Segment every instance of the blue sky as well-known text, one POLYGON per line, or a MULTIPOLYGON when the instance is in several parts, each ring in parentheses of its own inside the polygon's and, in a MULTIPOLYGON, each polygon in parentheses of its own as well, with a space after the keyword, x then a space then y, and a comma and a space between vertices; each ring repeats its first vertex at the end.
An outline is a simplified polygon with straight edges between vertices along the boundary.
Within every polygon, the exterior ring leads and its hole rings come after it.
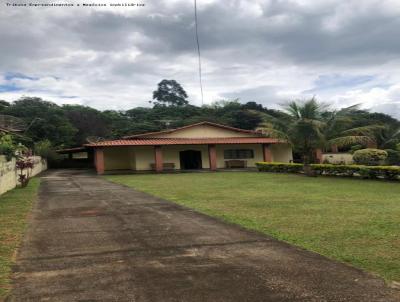
MULTIPOLYGON (((305 99, 314 96, 336 108, 361 103, 363 107, 384 112, 400 118, 400 41, 397 37, 400 26, 400 2, 393 0, 340 1, 336 0, 317 1, 307 0, 229 0, 225 1, 199 0, 199 30, 202 53, 205 100, 206 104, 225 98, 259 102, 270 108, 278 108, 280 103, 294 99, 305 99)), ((192 104, 200 105, 192 2, 183 0, 144 0, 145 8, 27 8, 3 7, 0 11, 0 54, 0 99, 15 100, 23 95, 36 96, 58 103, 89 105, 99 109, 127 109, 137 106, 148 106, 153 91, 162 79, 174 79, 181 83, 188 93, 192 104)), ((114 2, 118 0, 99 0, 99 2, 114 2)))

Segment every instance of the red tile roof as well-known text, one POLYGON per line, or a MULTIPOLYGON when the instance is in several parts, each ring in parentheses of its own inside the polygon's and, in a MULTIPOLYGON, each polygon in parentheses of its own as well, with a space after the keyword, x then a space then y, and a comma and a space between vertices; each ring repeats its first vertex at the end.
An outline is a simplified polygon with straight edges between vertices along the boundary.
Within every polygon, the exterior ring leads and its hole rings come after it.
POLYGON ((141 134, 131 135, 123 137, 123 139, 137 138, 141 137, 142 138, 148 136, 153 136, 159 134, 163 134, 172 133, 177 131, 194 127, 202 125, 206 125, 215 127, 229 130, 241 133, 254 134, 260 135, 261 136, 260 132, 259 132, 252 130, 246 130, 228 126, 220 124, 204 121, 205 122, 201 122, 185 126, 179 128, 166 130, 155 132, 150 132, 141 134))
POLYGON ((258 137, 233 137, 231 138, 195 138, 191 139, 183 138, 148 138, 128 139, 105 141, 87 144, 84 146, 91 147, 101 147, 124 146, 143 146, 166 145, 193 145, 216 144, 252 144, 273 143, 277 143, 284 142, 274 138, 258 137))

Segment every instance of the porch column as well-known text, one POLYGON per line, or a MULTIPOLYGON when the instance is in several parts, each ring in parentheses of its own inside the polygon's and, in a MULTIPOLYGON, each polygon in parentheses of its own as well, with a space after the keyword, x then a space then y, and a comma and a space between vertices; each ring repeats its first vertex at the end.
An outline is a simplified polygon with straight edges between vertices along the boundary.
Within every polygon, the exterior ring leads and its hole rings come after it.
POLYGON ((315 150, 315 158, 317 163, 322 163, 322 149, 319 148, 315 150))
POLYGON ((96 170, 98 175, 104 174, 104 150, 101 148, 96 148, 95 151, 95 164, 96 170))
POLYGON ((154 146, 155 166, 156 173, 157 172, 162 172, 163 170, 163 160, 162 147, 159 145, 155 145, 157 146, 154 146))
POLYGON ((263 153, 263 158, 264 162, 272 162, 272 152, 270 146, 270 144, 264 144, 262 145, 263 153))
POLYGON ((209 158, 210 170, 212 171, 216 171, 217 167, 217 159, 216 146, 215 144, 211 144, 209 145, 208 146, 208 152, 209 158))

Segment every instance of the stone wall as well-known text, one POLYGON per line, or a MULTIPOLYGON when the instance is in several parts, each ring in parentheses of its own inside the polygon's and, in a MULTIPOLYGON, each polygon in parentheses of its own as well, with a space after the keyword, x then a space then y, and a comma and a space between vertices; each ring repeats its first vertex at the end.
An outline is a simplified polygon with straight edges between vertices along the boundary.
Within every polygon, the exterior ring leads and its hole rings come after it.
POLYGON ((322 163, 339 164, 353 164, 353 158, 352 154, 348 153, 324 153, 322 156, 322 163))
MULTIPOLYGON (((18 183, 18 177, 16 169, 16 162, 15 158, 10 161, 6 160, 5 156, 0 156, 0 195, 16 187, 18 183)), ((34 167, 29 173, 30 177, 32 177, 47 169, 47 164, 46 160, 38 156, 34 156, 30 159, 32 159, 34 163, 34 167)))

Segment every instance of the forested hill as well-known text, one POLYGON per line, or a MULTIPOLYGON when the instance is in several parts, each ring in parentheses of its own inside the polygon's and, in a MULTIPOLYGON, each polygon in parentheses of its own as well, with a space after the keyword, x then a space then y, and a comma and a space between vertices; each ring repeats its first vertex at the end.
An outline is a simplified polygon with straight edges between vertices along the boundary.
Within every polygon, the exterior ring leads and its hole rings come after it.
MULTIPOLYGON (((116 111, 112 110, 100 111, 90 107, 78 105, 60 105, 33 97, 25 97, 11 103, 1 101, 0 113, 19 117, 25 120, 26 124, 30 125, 25 135, 35 142, 47 139, 51 141, 54 147, 64 147, 79 146, 85 143, 88 137, 97 137, 110 139, 119 138, 125 135, 160 130, 168 128, 174 128, 201 121, 210 121, 245 129, 254 129, 262 121, 260 116, 249 110, 253 109, 279 116, 280 112, 266 109, 255 103, 241 104, 237 102, 220 102, 210 106, 198 107, 189 104, 181 106, 155 104, 153 108, 138 107, 125 111, 116 111)), ((30 145, 29 141, 23 143, 30 145)))
MULTIPOLYGON (((29 127, 24 136, 26 137, 22 143, 32 147, 34 142, 49 140, 54 148, 58 148, 79 146, 85 143, 88 137, 97 137, 109 139, 119 138, 125 135, 178 127, 202 121, 210 121, 244 129, 254 129, 265 122, 265 117, 281 120, 285 120, 287 113, 277 110, 268 109, 255 102, 250 102, 243 104, 237 101, 221 101, 208 106, 199 107, 188 104, 181 104, 155 103, 152 108, 137 107, 126 111, 116 111, 112 110, 100 111, 89 107, 77 105, 60 105, 34 97, 25 97, 11 103, 4 101, 0 101, 0 113, 23 118, 29 127)), ((379 113, 371 113, 361 110, 353 110, 351 123, 353 127, 375 124, 380 124, 392 128, 398 128, 400 125, 399 121, 387 115, 379 113)))

